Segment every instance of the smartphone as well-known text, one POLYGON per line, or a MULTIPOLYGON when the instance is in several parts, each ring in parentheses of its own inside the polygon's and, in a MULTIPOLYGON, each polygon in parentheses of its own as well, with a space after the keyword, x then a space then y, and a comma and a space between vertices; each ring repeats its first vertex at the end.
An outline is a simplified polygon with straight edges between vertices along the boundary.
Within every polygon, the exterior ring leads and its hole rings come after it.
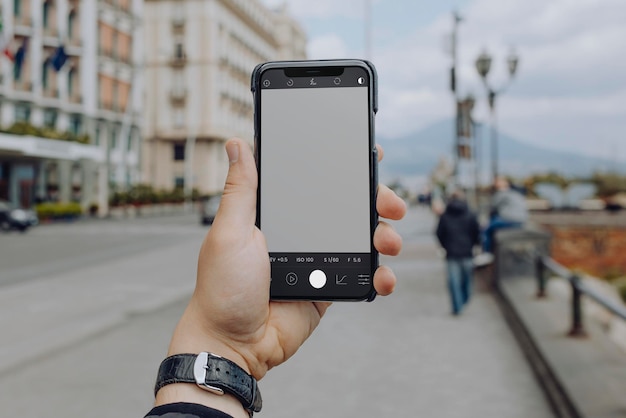
POLYGON ((375 68, 370 62, 359 60, 322 60, 310 61, 268 62, 257 66, 252 75, 255 116, 255 153, 258 171, 257 225, 264 234, 268 247, 271 269, 270 298, 280 300, 295 300, 370 301, 374 299, 373 275, 378 265, 378 254, 373 245, 373 235, 378 219, 375 205, 377 182, 377 152, 374 140, 374 117, 377 110, 377 81, 375 68))

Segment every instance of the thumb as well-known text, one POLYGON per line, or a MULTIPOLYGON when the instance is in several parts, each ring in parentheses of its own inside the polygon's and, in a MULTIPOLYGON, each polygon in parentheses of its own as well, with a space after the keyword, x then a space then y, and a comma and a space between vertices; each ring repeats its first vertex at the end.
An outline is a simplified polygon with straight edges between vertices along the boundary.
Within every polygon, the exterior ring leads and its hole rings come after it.
POLYGON ((225 146, 229 161, 229 168, 220 205, 213 224, 213 228, 226 228, 232 233, 236 231, 249 231, 250 226, 254 226, 256 218, 257 185, 258 181, 255 161, 250 148, 244 141, 236 138, 228 140, 225 146))

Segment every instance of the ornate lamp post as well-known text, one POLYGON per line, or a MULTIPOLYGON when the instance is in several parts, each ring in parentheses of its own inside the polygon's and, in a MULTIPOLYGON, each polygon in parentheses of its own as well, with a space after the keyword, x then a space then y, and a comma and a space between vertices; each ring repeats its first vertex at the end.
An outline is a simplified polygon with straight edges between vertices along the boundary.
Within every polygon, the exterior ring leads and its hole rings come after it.
POLYGON ((488 82, 487 78, 491 67, 492 57, 485 51, 480 54, 475 63, 476 68, 484 84, 488 94, 488 100, 490 111, 491 137, 491 149, 492 171, 492 175, 494 182, 498 175, 498 144, 496 120, 495 105, 497 96, 505 91, 506 87, 511 83, 516 72, 519 60, 518 56, 512 51, 507 59, 509 79, 505 85, 499 89, 494 89, 488 82))

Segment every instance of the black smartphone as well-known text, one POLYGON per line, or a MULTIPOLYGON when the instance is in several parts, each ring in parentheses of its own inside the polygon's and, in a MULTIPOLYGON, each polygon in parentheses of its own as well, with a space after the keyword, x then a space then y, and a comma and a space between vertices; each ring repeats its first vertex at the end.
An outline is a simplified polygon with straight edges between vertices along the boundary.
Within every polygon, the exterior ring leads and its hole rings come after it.
POLYGON ((268 62, 257 66, 252 75, 252 89, 255 107, 255 150, 259 180, 257 204, 257 225, 266 236, 271 266, 270 298, 282 300, 373 300, 376 294, 373 285, 373 274, 378 265, 378 254, 373 245, 373 235, 378 219, 375 205, 377 182, 377 153, 374 140, 374 117, 377 110, 377 80, 374 65, 363 60, 321 60, 310 61, 268 62))

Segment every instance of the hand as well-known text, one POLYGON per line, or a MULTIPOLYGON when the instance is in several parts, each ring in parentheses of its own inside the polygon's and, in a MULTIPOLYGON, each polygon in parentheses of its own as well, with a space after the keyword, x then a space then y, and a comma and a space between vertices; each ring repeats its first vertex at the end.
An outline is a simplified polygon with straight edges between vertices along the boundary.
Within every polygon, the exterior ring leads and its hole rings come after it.
MULTIPOLYGON (((255 161, 249 146, 239 139, 231 139, 226 145, 230 166, 219 210, 200 250, 196 287, 188 306, 175 331, 170 345, 169 354, 209 351, 234 361, 259 380, 270 369, 290 358, 311 334, 330 305, 328 302, 274 302, 269 300, 270 266, 265 238, 255 225, 256 211, 257 176, 255 161)), ((376 206, 381 217, 399 221, 407 210, 404 201, 384 185, 379 185, 376 206)), ((374 245, 381 254, 398 255, 403 241, 390 224, 381 220, 374 233, 374 245)), ((374 286, 378 294, 384 296, 393 292, 396 280, 393 270, 381 265, 374 274, 374 286)), ((379 159, 384 154, 379 147, 379 159)))

